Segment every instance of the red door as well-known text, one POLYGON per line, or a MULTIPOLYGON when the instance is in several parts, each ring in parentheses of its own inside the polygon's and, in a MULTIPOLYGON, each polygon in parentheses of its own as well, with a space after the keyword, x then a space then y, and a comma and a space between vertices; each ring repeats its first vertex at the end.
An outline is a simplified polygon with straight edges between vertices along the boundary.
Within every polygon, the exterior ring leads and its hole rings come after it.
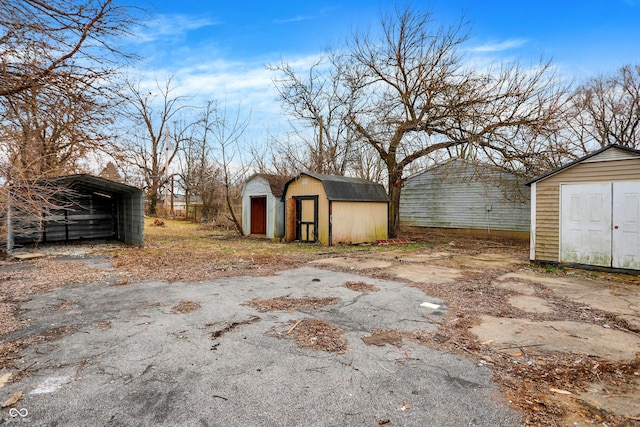
POLYGON ((251 197, 251 234, 257 234, 262 235, 266 234, 266 197, 251 197))

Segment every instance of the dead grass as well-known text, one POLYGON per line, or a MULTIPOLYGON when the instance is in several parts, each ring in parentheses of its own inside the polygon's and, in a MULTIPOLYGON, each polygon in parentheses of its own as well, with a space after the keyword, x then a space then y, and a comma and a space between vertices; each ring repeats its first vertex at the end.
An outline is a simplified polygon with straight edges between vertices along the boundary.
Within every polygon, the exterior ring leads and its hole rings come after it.
POLYGON ((343 286, 353 291, 358 292, 376 292, 380 290, 379 288, 373 285, 365 283, 366 282, 356 281, 349 281, 351 282, 346 282, 343 286))
POLYGON ((196 302, 188 300, 182 300, 177 304, 172 307, 172 312, 185 314, 188 313, 198 310, 201 306, 196 302))
MULTIPOLYGON (((631 426, 638 421, 603 412, 595 407, 588 407, 571 398, 561 399, 549 394, 550 389, 581 391, 595 380, 614 394, 634 387, 633 381, 640 368, 640 359, 632 363, 616 363, 588 358, 577 359, 567 354, 538 352, 535 348, 496 349, 477 340, 469 331, 483 313, 503 317, 534 317, 539 320, 596 321, 583 318, 584 312, 576 304, 541 289, 537 296, 548 300, 561 309, 549 314, 527 314, 507 304, 511 292, 491 285, 493 280, 514 266, 493 267, 489 262, 480 267, 466 268, 464 262, 481 254, 505 255, 526 263, 528 247, 524 244, 436 235, 419 236, 412 245, 379 247, 370 245, 326 247, 311 244, 281 243, 229 234, 207 226, 165 219, 165 225, 150 227, 151 219, 146 222, 145 248, 111 247, 106 251, 117 270, 108 273, 86 267, 80 263, 57 262, 50 258, 18 262, 0 261, 0 336, 23 327, 24 323, 19 317, 18 306, 32 295, 70 284, 95 282, 114 274, 109 280, 114 285, 135 285, 135 280, 197 281, 241 275, 269 275, 324 257, 382 257, 396 261, 416 253, 446 252, 450 255, 438 262, 445 266, 464 270, 463 278, 447 284, 411 284, 431 296, 443 299, 450 309, 436 332, 420 330, 387 336, 378 331, 376 338, 397 345, 402 339, 411 340, 436 349, 460 355, 492 370, 504 396, 523 412, 526 425, 561 425, 569 414, 579 414, 583 422, 614 426, 631 426)), ((347 344, 341 329, 319 320, 301 318, 275 334, 281 338, 294 338, 299 346, 310 349, 341 353, 347 351, 347 344)), ((269 300, 253 300, 245 303, 259 311, 313 309, 337 303, 340 299, 297 299, 282 297, 269 300)), ((72 331, 64 330, 23 341, 10 342, 0 341, 0 368, 13 364, 24 347, 46 340, 54 339, 72 331)), ((640 284, 640 277, 576 271, 572 274, 603 278, 615 282, 640 284)), ((603 311, 589 311, 592 315, 615 328, 623 328, 639 333, 623 321, 603 311)), ((246 320, 226 323, 210 333, 213 339, 241 324, 260 321, 256 316, 246 320)), ((357 292, 375 292, 377 288, 363 282, 347 282, 344 286, 357 292)), ((184 301, 171 308, 179 313, 199 309, 194 301, 184 301)), ((371 269, 365 273, 376 278, 399 280, 386 271, 371 269)), ((63 301, 58 308, 63 309, 71 305, 72 301, 63 301)), ((146 306, 157 309, 163 307, 162 302, 146 306)), ((552 274, 567 274, 561 268, 552 274)), ((107 321, 97 327, 110 327, 107 321)))
POLYGON ((348 343, 344 336, 344 330, 338 327, 334 326, 323 320, 304 318, 293 323, 293 325, 288 331, 285 336, 293 336, 297 345, 303 348, 337 353, 341 354, 346 352, 348 348, 348 343))
POLYGON ((278 297, 280 298, 268 299, 255 299, 242 304, 248 306, 249 306, 260 312, 277 311, 291 311, 304 309, 315 310, 319 309, 327 305, 336 304, 341 300, 338 298, 316 298, 312 297, 306 298, 300 298, 278 297))

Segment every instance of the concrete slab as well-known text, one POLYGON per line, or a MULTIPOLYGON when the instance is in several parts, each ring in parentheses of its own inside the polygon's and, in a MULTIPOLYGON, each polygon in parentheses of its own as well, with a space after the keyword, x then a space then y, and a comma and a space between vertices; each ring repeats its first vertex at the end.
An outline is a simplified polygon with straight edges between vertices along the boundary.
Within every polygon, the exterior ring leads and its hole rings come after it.
POLYGON ((490 371, 467 360, 408 342, 370 346, 361 341, 375 330, 399 331, 432 330, 447 310, 445 303, 402 283, 306 267, 266 277, 236 277, 198 283, 141 282, 119 287, 101 283, 63 287, 35 297, 21 307, 32 324, 6 338, 13 339, 44 335, 53 329, 73 327, 74 332, 58 340, 43 341, 28 348, 21 364, 28 374, 1 389, 2 398, 22 389, 25 393, 18 407, 29 410, 26 420, 38 425, 86 426, 91 425, 180 425, 227 426, 274 425, 284 426, 377 425, 387 421, 391 425, 416 426, 496 426, 522 425, 519 415, 500 401, 498 391, 490 380, 490 371), (301 348, 286 333, 297 318, 321 319, 342 329, 349 345, 344 355, 301 348), (243 303, 258 298, 286 297, 340 298, 337 303, 315 310, 259 312, 243 303), (362 281, 380 288, 377 292, 355 292, 343 286, 346 281, 362 281), (200 307, 187 313, 177 313, 170 308, 187 299, 200 307), (419 305, 426 301, 442 305, 437 313, 419 305), (62 308, 51 301, 74 301, 62 308), (56 386, 44 389, 43 383, 56 386))
POLYGON ((508 281, 503 281, 501 282, 494 282, 493 284, 497 287, 519 293, 521 294, 533 296, 536 292, 535 287, 528 283, 508 281))
POLYGON ((526 319, 502 318, 485 315, 481 317, 481 324, 471 328, 471 332, 478 336, 481 342, 492 342, 492 346, 514 348, 532 346, 537 350, 554 351, 580 354, 599 357, 614 361, 633 361, 640 352, 640 337, 636 334, 605 328, 599 325, 567 321, 545 321, 539 322, 526 319))
POLYGON ((640 288, 634 285, 592 280, 582 277, 560 277, 548 276, 524 272, 510 273, 499 278, 499 280, 517 279, 541 284, 551 289, 555 294, 592 307, 610 312, 623 318, 636 328, 640 328, 640 288))
POLYGON ((542 314, 547 313, 551 313, 555 310, 552 309, 544 299, 532 296, 526 295, 517 295, 509 298, 508 301, 509 304, 526 312, 531 313, 537 313, 542 314))
POLYGON ((400 265, 394 265, 387 270, 396 277, 408 280, 417 283, 451 283, 461 278, 461 271, 457 269, 437 265, 419 264, 408 263, 400 265))
POLYGON ((46 255, 42 253, 22 253, 18 254, 14 254, 13 257, 20 260, 30 260, 45 257, 46 255))

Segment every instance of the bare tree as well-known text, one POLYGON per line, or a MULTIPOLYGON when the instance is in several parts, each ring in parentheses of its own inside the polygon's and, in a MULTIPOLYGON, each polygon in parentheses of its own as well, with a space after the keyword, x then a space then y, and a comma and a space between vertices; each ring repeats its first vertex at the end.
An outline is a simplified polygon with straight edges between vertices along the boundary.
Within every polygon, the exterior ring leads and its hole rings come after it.
POLYGON ((243 234, 242 225, 236 212, 235 201, 239 199, 241 186, 249 168, 242 157, 242 150, 240 146, 245 131, 249 123, 250 116, 241 117, 240 107, 234 112, 230 112, 225 105, 214 108, 214 116, 212 121, 211 136, 217 155, 215 160, 220 171, 221 179, 226 205, 230 218, 239 233, 243 234))
POLYGON ((116 48, 115 40, 136 26, 132 8, 123 6, 112 0, 0 0, 0 97, 10 96, 34 87, 67 85, 67 81, 60 81, 58 76, 62 75, 82 81, 86 75, 111 73, 116 57, 122 57, 123 53, 116 48))
POLYGON ((174 129, 174 138, 171 134, 170 125, 178 123, 177 114, 186 107, 181 103, 185 97, 172 95, 175 89, 172 83, 172 78, 168 78, 163 84, 156 82, 155 93, 144 89, 139 83, 127 83, 127 93, 123 95, 127 101, 124 113, 127 118, 132 121, 133 126, 129 132, 127 140, 122 141, 123 149, 120 159, 128 162, 137 168, 143 177, 149 203, 148 211, 150 215, 156 215, 158 198, 161 187, 167 183, 169 177, 168 168, 178 152, 181 138, 176 135, 182 135, 185 129, 174 129))
POLYGON ((180 167, 180 185, 184 191, 188 210, 192 200, 200 201, 202 217, 211 218, 218 214, 218 207, 215 202, 219 197, 219 190, 220 170, 214 159, 214 148, 211 135, 216 125, 216 110, 217 106, 215 102, 208 101, 203 108, 200 116, 189 128, 189 135, 181 145, 181 154, 179 159, 180 167))
POLYGON ((283 145, 281 137, 269 136, 267 144, 252 143, 249 147, 249 152, 251 156, 254 167, 257 172, 285 176, 295 176, 302 170, 301 163, 296 160, 296 156, 290 156, 288 152, 283 149, 288 145, 294 146, 288 142, 283 145))
POLYGON ((278 141, 275 147, 281 156, 286 157, 296 168, 314 172, 341 175, 345 174, 356 155, 355 148, 356 139, 346 120, 349 115, 350 103, 349 94, 342 84, 340 77, 342 72, 339 62, 331 61, 333 54, 329 54, 329 58, 321 58, 309 67, 307 75, 301 75, 289 64, 283 61, 276 65, 269 65, 268 69, 279 74, 273 81, 278 91, 284 111, 297 121, 292 124, 295 136, 287 141, 278 141), (295 123, 303 123, 303 128, 299 129, 295 123))
POLYGON ((616 73, 592 78, 578 87, 573 95, 573 113, 568 120, 574 141, 578 144, 578 149, 584 154, 597 147, 603 147, 610 144, 617 144, 636 148, 640 148, 640 65, 633 66, 627 65, 619 69, 616 73))
POLYGON ((0 150, 8 162, 15 168, 21 169, 25 175, 42 177, 47 176, 51 177, 78 171, 82 160, 91 152, 107 148, 110 138, 104 133, 105 125, 111 123, 108 103, 96 96, 88 87, 94 83, 93 79, 82 82, 67 79, 63 76, 58 76, 59 86, 55 87, 41 86, 33 86, 25 89, 18 93, 0 98, 0 108, 5 112, 0 118, 0 150))
POLYGON ((374 148, 385 165, 390 199, 390 234, 395 236, 399 231, 399 203, 405 169, 415 161, 439 152, 456 149, 467 157, 483 157, 515 170, 530 170, 547 149, 543 137, 553 130, 563 106, 563 88, 556 83, 550 64, 544 62, 533 69, 524 69, 518 63, 502 65, 499 69, 476 70, 466 66, 460 51, 468 36, 464 21, 453 27, 436 27, 430 13, 419 13, 406 8, 397 10, 397 14, 381 19, 381 37, 355 33, 340 60, 341 77, 353 100, 348 119, 357 136, 374 148))
POLYGON ((99 127, 108 122, 105 110, 113 100, 106 89, 120 62, 132 57, 117 49, 116 40, 136 26, 132 8, 117 5, 113 0, 0 0, 0 154, 2 158, 2 200, 7 203, 11 200, 22 216, 39 217, 58 203, 51 197, 66 192, 64 188, 54 189, 48 184, 44 185, 42 178, 80 171, 80 164, 91 151, 102 148, 108 142, 99 127))

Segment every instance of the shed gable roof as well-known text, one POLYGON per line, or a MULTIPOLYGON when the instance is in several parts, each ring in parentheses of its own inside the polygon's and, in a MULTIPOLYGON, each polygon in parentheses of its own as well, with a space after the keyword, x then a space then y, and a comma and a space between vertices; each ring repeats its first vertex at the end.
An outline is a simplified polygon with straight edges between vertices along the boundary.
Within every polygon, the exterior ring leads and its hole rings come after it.
MULTIPOLYGON (((560 167, 539 176, 525 183, 527 186, 550 177, 579 164, 588 161, 596 161, 595 157, 602 155, 612 149, 621 150, 625 154, 640 158, 640 150, 616 144, 611 144, 566 164, 560 167)), ((607 156, 608 157, 601 160, 616 160, 615 156, 607 156)))
POLYGON ((328 200, 335 201, 352 201, 375 202, 388 202, 389 200, 384 187, 380 184, 365 179, 307 172, 301 172, 298 176, 293 178, 285 184, 283 198, 286 194, 286 190, 291 183, 305 175, 318 180, 322 183, 328 200))
POLYGON ((266 181, 273 196, 276 197, 282 197, 284 193, 285 184, 292 178, 289 176, 282 175, 261 173, 257 173, 249 177, 245 182, 245 184, 255 179, 262 179, 266 181))

